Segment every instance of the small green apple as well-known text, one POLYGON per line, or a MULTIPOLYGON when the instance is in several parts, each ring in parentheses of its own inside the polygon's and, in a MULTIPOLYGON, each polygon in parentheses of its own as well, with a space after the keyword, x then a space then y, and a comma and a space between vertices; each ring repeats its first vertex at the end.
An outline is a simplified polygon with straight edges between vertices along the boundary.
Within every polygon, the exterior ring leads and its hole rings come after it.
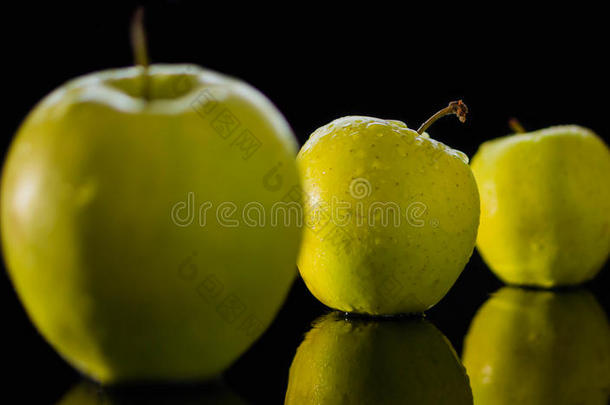
POLYGON ((358 116, 340 118, 316 130, 302 148, 297 158, 303 184, 306 224, 303 243, 298 261, 299 270, 310 291, 324 304, 343 311, 380 315, 425 311, 439 301, 452 286, 468 261, 474 248, 479 218, 479 197, 474 178, 464 154, 430 138, 424 131, 436 118, 448 113, 457 113, 463 119, 467 109, 463 103, 454 102, 426 122, 418 131, 410 129, 402 122, 358 116))
POLYGON ((294 265, 300 240, 300 226, 295 219, 273 224, 269 219, 252 222, 250 213, 241 210, 254 203, 258 214, 269 216, 274 204, 293 197, 298 207, 298 174, 294 158, 298 146, 288 124, 274 106, 255 89, 241 81, 191 65, 154 65, 104 71, 78 78, 58 88, 34 108, 20 128, 12 144, 3 170, 1 196, 2 242, 9 275, 22 302, 37 329, 63 357, 77 369, 103 383, 137 380, 185 380, 210 378, 225 369, 260 336, 278 311, 296 274, 294 265))
POLYGON ((299 405, 314 404, 319 405, 366 404, 436 404, 466 405, 474 402, 466 373, 450 343, 434 325, 423 319, 376 320, 366 319, 345 320, 336 312, 320 318, 299 347, 290 368, 289 379, 285 402, 286 405, 299 405))
POLYGON ((585 290, 562 292, 528 290, 512 287, 504 287, 492 296, 479 310, 472 323, 465 339, 463 361, 470 378, 475 404, 486 405, 547 405, 579 404, 586 405, 607 405, 610 394, 610 330, 606 316, 592 294, 585 290))
POLYGON ((588 129, 576 126, 558 126, 530 133, 520 133, 483 143, 472 161, 472 169, 478 184, 481 200, 481 221, 477 243, 478 250, 495 274, 507 283, 548 287, 577 284, 592 279, 602 267, 610 251, 610 151, 601 139, 588 129))

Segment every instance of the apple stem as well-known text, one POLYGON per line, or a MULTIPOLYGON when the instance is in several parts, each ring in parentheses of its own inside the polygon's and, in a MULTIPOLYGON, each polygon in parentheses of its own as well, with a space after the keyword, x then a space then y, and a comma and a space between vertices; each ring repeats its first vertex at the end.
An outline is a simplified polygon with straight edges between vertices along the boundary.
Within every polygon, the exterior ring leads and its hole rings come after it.
POLYGON ((525 133, 527 132, 520 122, 520 121, 515 118, 511 118, 508 123, 509 126, 511 130, 518 134, 521 133, 525 133))
POLYGON ((131 24, 131 42, 134 55, 134 60, 135 64, 143 67, 143 72, 142 97, 146 100, 150 99, 149 77, 148 73, 149 61, 148 55, 146 35, 144 27, 144 7, 138 7, 134 14, 131 24))
POLYGON ((448 106, 441 110, 436 113, 422 124, 417 131, 420 135, 425 132, 427 128, 440 118, 447 115, 455 114, 462 123, 466 121, 466 115, 468 112, 468 106, 461 100, 450 102, 448 106))

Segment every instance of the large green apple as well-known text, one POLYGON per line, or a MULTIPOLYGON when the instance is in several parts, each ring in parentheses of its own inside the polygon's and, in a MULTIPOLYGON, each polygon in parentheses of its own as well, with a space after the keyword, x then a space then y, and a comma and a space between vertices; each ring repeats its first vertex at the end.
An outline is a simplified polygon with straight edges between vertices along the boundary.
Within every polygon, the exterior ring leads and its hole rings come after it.
MULTIPOLYGON (((430 138, 421 128, 417 131, 410 129, 402 122, 359 116, 351 116, 338 119, 316 130, 302 148, 297 159, 304 187, 306 226, 303 244, 298 262, 300 273, 313 295, 330 307, 344 311, 379 315, 425 311, 439 301, 452 286, 468 261, 474 248, 479 218, 479 199, 474 177, 464 154, 430 138)), ((449 106, 464 108, 463 104, 453 103, 449 106)))
POLYGON ((134 380, 206 379, 224 370, 258 338, 274 318, 296 274, 294 265, 300 240, 298 217, 299 198, 295 138, 283 117, 265 97, 245 83, 192 65, 152 65, 148 70, 138 67, 104 71, 73 80, 47 96, 27 117, 12 144, 3 171, 1 195, 2 242, 10 278, 33 323, 54 348, 77 369, 103 383, 134 380), (273 208, 280 203, 291 205, 279 213, 289 219, 273 221, 273 208))
POLYGON ((607 405, 610 397, 610 330, 606 316, 592 294, 585 290, 559 292, 528 290, 511 287, 504 287, 492 296, 481 308, 473 320, 465 340, 463 361, 470 378, 475 404, 480 405, 552 405, 607 405))
POLYGON ((285 405, 314 405, 373 404, 464 405, 473 403, 472 394, 466 373, 450 343, 434 325, 423 319, 375 320, 367 319, 345 320, 336 312, 320 318, 309 332, 298 349, 291 366, 285 405))
POLYGON ((511 135, 484 143, 472 160, 472 169, 478 184, 481 198, 481 221, 477 243, 477 247, 483 258, 498 277, 511 284, 532 285, 547 287, 578 284, 593 278, 602 267, 610 251, 610 151, 601 139, 591 131, 577 126, 557 126, 535 132, 511 135))

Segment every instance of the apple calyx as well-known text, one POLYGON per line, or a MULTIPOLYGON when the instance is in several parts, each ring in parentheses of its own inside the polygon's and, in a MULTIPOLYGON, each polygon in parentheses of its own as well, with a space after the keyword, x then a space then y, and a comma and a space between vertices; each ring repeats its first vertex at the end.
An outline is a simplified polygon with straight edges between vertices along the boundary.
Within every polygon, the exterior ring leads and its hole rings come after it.
POLYGON ((451 101, 448 106, 440 110, 427 120, 418 128, 417 133, 421 135, 425 132, 427 128, 440 118, 447 115, 454 114, 457 116, 460 122, 464 123, 468 112, 468 108, 465 103, 461 100, 451 101))
POLYGON ((515 118, 511 118, 510 120, 509 118, 508 124, 510 128, 514 133, 518 134, 525 133, 527 132, 520 122, 520 121, 515 118))
POLYGON ((131 43, 134 55, 134 60, 135 64, 143 67, 142 84, 142 97, 146 100, 150 100, 150 90, 148 73, 149 61, 146 36, 144 25, 144 11, 143 7, 138 7, 133 16, 130 29, 131 43))

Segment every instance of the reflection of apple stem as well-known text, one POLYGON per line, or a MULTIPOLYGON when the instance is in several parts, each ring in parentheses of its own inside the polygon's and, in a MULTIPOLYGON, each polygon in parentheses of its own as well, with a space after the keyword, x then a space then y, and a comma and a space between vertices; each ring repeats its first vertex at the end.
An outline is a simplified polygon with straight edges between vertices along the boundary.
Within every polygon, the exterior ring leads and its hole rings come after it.
POLYGON ((441 110, 436 113, 422 124, 417 131, 420 135, 433 123, 440 118, 447 115, 455 114, 462 123, 465 122, 466 116, 468 109, 466 105, 461 100, 450 102, 448 106, 441 110))
POLYGON ((143 20, 144 16, 144 11, 143 7, 139 7, 134 14, 131 24, 131 41, 134 54, 134 58, 135 64, 143 67, 143 73, 142 96, 145 100, 149 100, 149 87, 148 70, 149 62, 147 48, 146 37, 143 20))
POLYGON ((510 128, 513 132, 518 134, 521 133, 525 133, 527 132, 520 122, 515 118, 511 118, 508 123, 508 124, 510 128))

